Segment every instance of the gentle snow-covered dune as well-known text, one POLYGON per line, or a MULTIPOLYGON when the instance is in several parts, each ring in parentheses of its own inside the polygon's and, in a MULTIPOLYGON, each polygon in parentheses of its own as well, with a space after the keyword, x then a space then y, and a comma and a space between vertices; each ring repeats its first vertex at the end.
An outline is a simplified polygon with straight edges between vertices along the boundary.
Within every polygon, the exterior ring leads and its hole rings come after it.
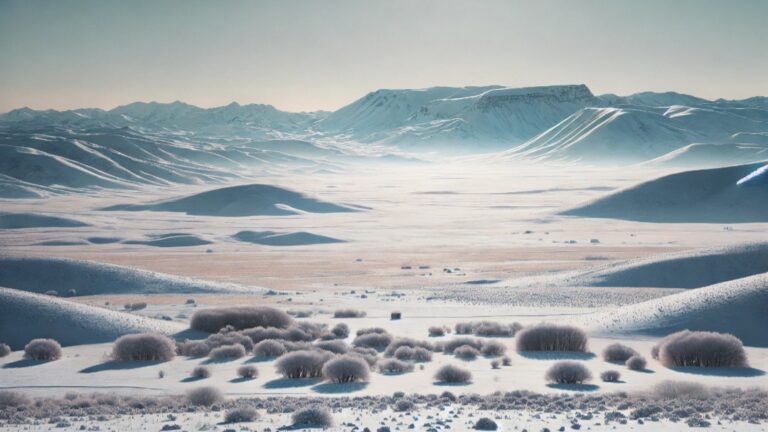
POLYGON ((768 347, 768 272, 688 291, 636 304, 625 306, 609 312, 596 314, 585 318, 592 331, 615 334, 642 334, 660 336, 684 329, 721 332, 730 333, 740 338, 746 345, 768 347))
POLYGON ((219 216, 227 216, 231 217, 265 215, 276 216, 297 214, 301 212, 320 213, 351 212, 357 211, 361 209, 350 206, 339 205, 319 200, 294 191, 269 185, 251 184, 216 189, 188 196, 152 204, 138 205, 118 205, 107 207, 102 210, 135 211, 157 211, 180 212, 192 215, 219 216))
POLYGON ((720 144, 707 144, 697 143, 691 144, 644 163, 646 165, 660 167, 711 168, 750 163, 768 160, 768 145, 762 144, 738 144, 734 143, 720 144))
POLYGON ((54 338, 64 346, 108 342, 124 334, 144 332, 158 332, 168 334, 174 334, 184 331, 186 326, 182 324, 148 318, 81 304, 50 296, 30 293, 14 289, 0 287, 0 340, 10 345, 14 350, 20 349, 33 338, 54 338))
POLYGON ((764 222, 768 221, 768 191, 765 172, 755 176, 746 181, 739 181, 765 165, 761 163, 702 170, 688 171, 665 176, 618 191, 581 206, 564 211, 562 215, 599 218, 610 218, 649 222, 690 223, 733 223, 764 222))
POLYGON ((65 296, 69 290, 75 290, 77 295, 132 294, 243 293, 258 293, 260 288, 248 288, 237 285, 204 281, 141 270, 133 268, 94 262, 59 258, 15 257, 0 257, 0 286, 9 287, 32 292, 42 293, 53 290, 65 296))
POLYGON ((586 270, 579 270, 556 276, 532 278, 542 284, 558 286, 637 287, 686 288, 698 288, 726 281, 768 272, 768 242, 665 254, 609 264, 586 270))
POLYGON ((72 219, 38 214, 26 213, 0 213, 0 229, 13 229, 32 228, 55 227, 81 227, 88 226, 88 224, 72 219))
POLYGON ((124 244, 130 244, 151 246, 160 247, 186 247, 212 244, 212 242, 197 235, 185 233, 171 233, 167 234, 149 236, 148 240, 128 240, 121 242, 124 244))
POLYGON ((342 243, 345 241, 334 238, 307 232, 287 232, 283 233, 268 231, 257 232, 255 231, 240 231, 231 237, 239 241, 271 246, 294 246, 333 243, 342 243))

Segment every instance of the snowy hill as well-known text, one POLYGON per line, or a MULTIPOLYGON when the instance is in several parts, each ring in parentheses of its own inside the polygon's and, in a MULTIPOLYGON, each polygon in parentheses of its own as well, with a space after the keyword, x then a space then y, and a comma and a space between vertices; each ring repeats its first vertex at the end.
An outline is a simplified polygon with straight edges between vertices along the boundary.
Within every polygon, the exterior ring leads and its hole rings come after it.
POLYGON ((764 163, 721 168, 687 171, 665 176, 618 191, 581 206, 562 212, 563 215, 598 218, 613 218, 649 222, 728 223, 767 222, 768 218, 768 174, 764 163))

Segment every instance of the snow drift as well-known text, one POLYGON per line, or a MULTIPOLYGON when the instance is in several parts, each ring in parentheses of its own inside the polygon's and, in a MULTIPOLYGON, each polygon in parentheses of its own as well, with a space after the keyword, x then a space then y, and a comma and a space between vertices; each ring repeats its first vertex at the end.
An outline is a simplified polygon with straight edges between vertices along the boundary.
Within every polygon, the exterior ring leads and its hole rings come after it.
POLYGON ((282 233, 270 231, 264 231, 260 232, 254 231, 241 231, 232 236, 237 241, 273 246, 296 246, 317 244, 342 243, 346 241, 334 238, 307 232, 288 232, 282 233))
POLYGON ((72 227, 84 227, 89 225, 73 219, 29 213, 0 213, 0 229, 44 228, 51 227, 63 228, 72 227))
POLYGON ((8 287, 31 292, 42 293, 52 290, 56 291, 61 295, 66 295, 69 290, 75 290, 78 295, 131 294, 181 294, 204 293, 260 293, 260 288, 248 288, 232 284, 210 282, 141 270, 134 268, 94 262, 59 258, 15 257, 0 257, 0 286, 8 287))
POLYGON ((741 339, 745 345, 764 347, 768 347, 768 334, 765 330, 768 326, 768 273, 760 274, 717 284, 619 308, 613 311, 592 315, 585 319, 591 331, 615 334, 641 334, 659 336, 686 329, 701 331, 712 331, 732 334, 741 339))
POLYGON ((293 215, 301 212, 320 213, 350 212, 359 211, 359 207, 339 205, 318 200, 297 192, 273 186, 260 184, 250 184, 216 189, 189 196, 151 204, 139 205, 116 205, 101 209, 111 211, 157 211, 180 212, 192 215, 215 216, 228 216, 232 217, 265 215, 272 216, 293 215))
POLYGON ((688 223, 733 223, 764 222, 768 221, 768 190, 765 173, 755 176, 748 181, 738 182, 763 167, 762 163, 711 169, 688 171, 665 176, 619 191, 581 206, 561 212, 561 215, 600 218, 610 218, 649 222, 688 223))
POLYGON ((174 334, 184 331, 186 326, 182 324, 158 320, 81 304, 45 295, 35 294, 13 289, 0 287, 0 339, 9 344, 14 350, 20 349, 33 338, 53 338, 64 346, 109 342, 124 334, 146 332, 158 332, 166 334, 174 334))

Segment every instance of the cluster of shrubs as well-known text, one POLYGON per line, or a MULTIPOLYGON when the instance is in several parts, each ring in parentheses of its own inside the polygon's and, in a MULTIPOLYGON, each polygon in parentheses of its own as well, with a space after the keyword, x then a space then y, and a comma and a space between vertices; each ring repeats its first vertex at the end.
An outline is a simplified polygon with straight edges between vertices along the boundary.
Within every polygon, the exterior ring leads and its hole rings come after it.
POLYGON ((518 322, 507 324, 489 321, 478 321, 476 322, 465 322, 457 323, 454 329, 456 334, 467 335, 473 335, 485 337, 512 337, 524 327, 518 322))
POLYGON ((352 343, 353 346, 371 348, 380 351, 384 351, 393 341, 393 336, 383 329, 379 328, 369 328, 365 329, 357 330, 356 337, 352 343))
POLYGON ((666 336, 652 350, 652 356, 667 367, 707 367, 730 368, 743 368, 749 366, 747 356, 741 341, 733 335, 721 333, 685 330, 666 336))
POLYGON ((334 311, 333 318, 362 318, 366 316, 366 312, 361 310, 351 309, 341 309, 334 311))
POLYGON ((468 360, 472 360, 481 355, 488 357, 498 357, 503 356, 506 351, 506 347, 502 342, 491 340, 485 340, 467 337, 457 337, 437 344, 435 349, 441 351, 446 354, 452 354, 461 359, 468 360))
POLYGON ((230 307, 205 309, 195 312, 191 320, 190 327, 193 329, 203 331, 210 333, 217 333, 222 329, 229 326, 236 330, 241 330, 259 327, 265 327, 288 328, 294 321, 288 314, 281 310, 274 308, 263 306, 244 306, 242 307, 230 307))
POLYGON ((137 302, 135 303, 128 303, 124 305, 124 309, 128 311, 136 311, 145 309, 148 306, 146 302, 137 302))
POLYGON ((439 383, 457 384, 470 382, 472 378, 471 372, 463 368, 451 364, 445 365, 438 369, 434 377, 439 383))
POLYGON ((516 336, 516 348, 518 352, 553 351, 582 352, 587 352, 588 339, 586 333, 580 328, 568 325, 561 325, 548 323, 544 323, 523 328, 516 336))
POLYGON ((443 326, 432 326, 428 328, 428 333, 430 337, 440 337, 445 335, 450 332, 450 328, 443 326))
POLYGON ((638 371, 645 370, 647 364, 647 360, 631 347, 618 343, 614 343, 605 348, 602 354, 605 361, 616 363, 624 363, 628 369, 638 371))
POLYGON ((318 406, 312 406, 295 411, 292 415, 293 429, 310 428, 328 428, 334 425, 330 411, 326 408, 318 406))

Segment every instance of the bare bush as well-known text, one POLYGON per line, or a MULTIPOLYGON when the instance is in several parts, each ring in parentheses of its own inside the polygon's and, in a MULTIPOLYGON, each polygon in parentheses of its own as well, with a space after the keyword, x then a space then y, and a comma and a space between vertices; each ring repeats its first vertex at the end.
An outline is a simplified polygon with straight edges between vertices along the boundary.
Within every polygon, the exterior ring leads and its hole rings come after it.
POLYGON ((601 380, 605 382, 617 382, 620 380, 620 376, 621 376, 620 372, 615 370, 609 370, 601 373, 600 376, 601 380))
POLYGON ((125 304, 124 306, 125 310, 132 311, 136 311, 145 309, 148 306, 146 302, 136 302, 138 303, 133 303, 125 304))
POLYGON ((445 365, 440 368, 435 375, 435 379, 439 382, 448 383, 467 383, 472 379, 472 375, 470 371, 454 365, 445 365))
POLYGON ((4 343, 0 343, 0 358, 4 357, 10 354, 12 351, 9 345, 8 345, 4 343))
POLYGON ((465 345, 471 346, 473 348, 478 351, 482 349, 483 345, 483 341, 479 339, 466 337, 458 337, 444 342, 442 345, 442 349, 444 353, 449 354, 453 354, 455 349, 465 345))
POLYGON ((375 366, 378 360, 378 353, 375 349, 362 347, 356 347, 349 351, 349 355, 354 355, 359 357, 366 361, 370 367, 375 366))
POLYGON ((401 346, 394 353, 394 357, 400 360, 409 360, 419 362, 428 362, 432 360, 432 352, 421 347, 417 347, 401 346))
POLYGON ((739 368, 748 367, 747 355, 740 340, 733 335, 713 332, 693 332, 686 330, 669 335, 659 343, 658 357, 662 364, 668 367, 706 367, 739 368))
POLYGON ((613 344, 609 345, 603 350, 602 355, 604 360, 610 362, 619 362, 624 363, 631 357, 638 354, 634 349, 625 345, 618 343, 613 344))
POLYGON ((439 337, 444 336, 447 332, 447 328, 443 326, 433 326, 428 328, 428 333, 430 337, 439 337))
POLYGON ((709 397, 710 393, 710 389, 702 384, 693 382, 675 381, 665 380, 655 385, 652 390, 652 393, 655 397, 663 399, 703 399, 709 397))
POLYGON ((408 412, 413 410, 414 408, 414 404, 411 400, 403 399, 401 398, 396 401, 393 408, 395 412, 408 412))
POLYGON ((243 365, 237 368, 237 374, 238 376, 244 379, 255 379, 258 375, 258 370, 255 366, 251 365, 243 365))
POLYGON ((498 427, 497 423, 491 419, 486 417, 482 417, 474 424, 474 429, 478 430, 487 431, 497 431, 498 427))
POLYGON ((371 328, 364 328, 357 330, 356 335, 356 336, 360 336, 368 334, 388 334, 388 331, 386 329, 379 327, 373 327, 371 328))
POLYGON ((223 401, 224 397, 220 390, 214 387, 199 387, 188 391, 186 395, 187 396, 187 400, 190 404, 200 406, 210 406, 223 401))
POLYGON ((581 329, 573 326, 544 323, 538 325, 527 327, 520 331, 516 337, 516 347, 518 352, 535 351, 556 351, 587 352, 587 334, 581 329))
POLYGON ((226 345, 215 348, 211 350, 209 354, 209 358, 215 360, 225 360, 241 358, 246 355, 246 350, 242 345, 238 344, 232 345, 226 345))
POLYGON ((631 370, 638 371, 645 370, 646 366, 647 366, 647 362, 645 358, 639 355, 635 355, 626 360, 626 364, 627 368, 631 370))
POLYGON ((337 324, 331 329, 330 333, 337 338, 342 339, 344 339, 348 337, 350 333, 349 326, 344 323, 338 323, 340 324, 337 324))
POLYGON ((322 369, 322 374, 325 379, 339 383, 347 383, 361 381, 363 382, 368 381, 370 370, 367 362, 359 357, 352 355, 344 355, 333 358, 326 362, 322 369))
POLYGON ((122 336, 116 340, 112 348, 111 359, 115 361, 159 361, 164 362, 172 360, 175 356, 176 352, 176 344, 172 339, 162 334, 150 333, 142 333, 122 336))
POLYGON ((13 407, 15 408, 29 405, 32 401, 24 394, 19 392, 11 391, 0 391, 0 407, 13 407))
POLYGON ((191 375, 192 378, 201 379, 209 378, 212 374, 209 368, 208 368, 204 366, 197 366, 192 370, 191 375))
POLYGON ((259 357, 268 358, 272 358, 279 357, 286 353, 287 350, 284 344, 277 340, 267 339, 259 342, 254 346, 253 351, 254 356, 259 357))
POLYGON ((367 333, 356 337, 353 341, 353 346, 358 347, 366 347, 375 349, 378 351, 383 351, 391 344, 393 339, 391 335, 387 333, 367 333))
MULTIPOLYGON (((318 329, 307 326, 297 326, 287 328, 263 327, 256 327, 251 329, 247 329, 241 332, 245 336, 251 339, 252 343, 257 343, 267 339, 299 342, 303 341, 307 342, 315 340, 320 336, 321 332, 316 332, 318 329)), ((325 331, 324 326, 321 331, 325 331)))
POLYGON ((505 366, 511 366, 512 362, 510 357, 506 356, 502 357, 502 365, 505 366))
POLYGON ((24 358, 28 359, 44 361, 52 361, 60 359, 62 357, 63 353, 61 346, 58 342, 52 339, 33 339, 24 347, 24 358))
POLYGON ((180 355, 190 357, 202 357, 207 356, 210 351, 210 347, 203 341, 188 341, 181 342, 177 344, 177 353, 180 355))
POLYGON ((196 330, 205 331, 211 333, 215 333, 227 326, 231 326, 236 330, 242 330, 257 327, 266 327, 287 328, 293 323, 293 319, 289 315, 282 311, 274 308, 262 306, 245 306, 243 307, 232 307, 205 309, 197 311, 192 317, 190 327, 196 330))
POLYGON ((505 353, 507 348, 503 343, 496 341, 485 341, 480 351, 484 356, 491 357, 497 357, 501 356, 505 353))
POLYGON ((330 340, 328 341, 320 341, 315 344, 315 348, 326 351, 336 354, 344 354, 349 351, 349 347, 344 341, 340 340, 330 340))
POLYGON ((477 336, 490 337, 510 337, 514 336, 517 330, 522 327, 519 323, 506 324, 490 321, 478 321, 476 322, 463 322, 455 324, 455 333, 466 335, 472 334, 477 336))
POLYGON ((254 408, 250 407, 236 407, 238 408, 231 409, 226 412, 224 419, 224 423, 236 423, 251 422, 256 421, 259 417, 258 411, 254 408))
POLYGON ((499 369, 500 367, 500 362, 497 360, 493 360, 492 359, 491 364, 492 369, 499 369))
POLYGON ((243 346, 247 352, 253 350, 254 343, 251 338, 240 332, 232 331, 223 332, 212 334, 205 340, 205 343, 212 349, 222 346, 239 344, 243 346))
POLYGON ((321 377, 324 364, 333 356, 327 352, 319 351, 295 351, 281 356, 275 365, 278 372, 287 378, 293 379, 321 377))
POLYGON ((333 426, 333 420, 330 412, 327 408, 316 406, 312 407, 304 408, 296 411, 292 414, 293 428, 327 428, 333 426))
POLYGON ((463 360, 474 360, 481 354, 478 350, 473 347, 469 345, 462 345, 454 350, 453 352, 456 357, 463 360))
POLYGON ((385 351, 385 355, 389 356, 393 356, 397 349, 401 347, 407 347, 414 348, 419 347, 424 349, 430 351, 434 350, 434 345, 427 341, 420 341, 415 339, 409 338, 397 338, 390 343, 387 347, 385 351))
POLYGON ((591 380, 592 376, 589 370, 585 366, 580 363, 572 361, 561 361, 554 364, 546 373, 546 379, 551 382, 559 384, 581 384, 591 380))
POLYGON ((366 316, 366 312, 361 310, 349 309, 340 309, 335 311, 333 317, 336 318, 361 318, 366 316))
POLYGON ((377 364, 378 369, 381 373, 390 374, 398 374, 405 373, 413 371, 414 367, 412 363, 399 360, 394 358, 381 360, 377 364))

